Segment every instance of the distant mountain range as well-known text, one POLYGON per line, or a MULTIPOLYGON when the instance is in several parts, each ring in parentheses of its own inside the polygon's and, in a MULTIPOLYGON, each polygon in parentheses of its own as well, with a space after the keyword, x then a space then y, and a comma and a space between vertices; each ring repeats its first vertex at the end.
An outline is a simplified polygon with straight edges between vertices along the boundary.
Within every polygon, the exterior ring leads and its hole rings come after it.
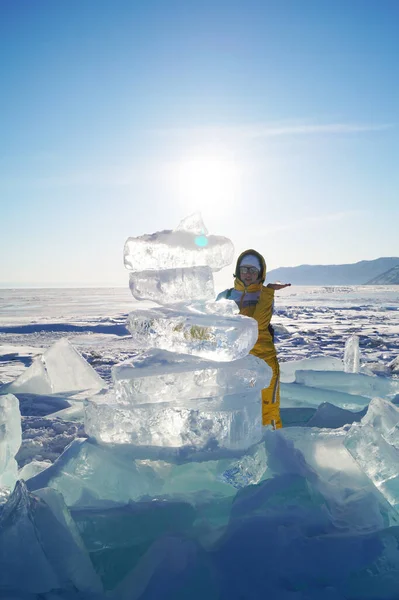
POLYGON ((380 275, 374 278, 367 283, 373 285, 399 285, 399 265, 397 265, 380 275))
POLYGON ((278 281, 290 283, 296 285, 386 285, 399 284, 399 257, 383 257, 374 260, 362 261, 353 264, 331 265, 302 265, 294 267, 283 267, 272 270, 267 274, 267 282, 273 282, 278 281))

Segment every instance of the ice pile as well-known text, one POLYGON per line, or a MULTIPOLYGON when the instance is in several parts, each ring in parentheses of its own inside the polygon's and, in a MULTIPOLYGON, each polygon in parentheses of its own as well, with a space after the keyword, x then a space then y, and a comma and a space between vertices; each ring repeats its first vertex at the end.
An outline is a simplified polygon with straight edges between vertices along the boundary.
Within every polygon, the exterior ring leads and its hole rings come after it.
MULTIPOLYGON (((20 481, 0 511, 0 597, 15 600, 42 598, 46 600, 124 600, 228 598, 232 600, 264 597, 301 600, 397 600, 399 585, 399 409, 391 401, 399 391, 399 381, 357 373, 357 340, 347 345, 344 361, 325 357, 282 365, 282 410, 309 406, 314 414, 307 424, 271 431, 261 427, 260 390, 270 382, 270 372, 264 362, 246 354, 256 340, 256 323, 239 315, 233 302, 213 303, 212 270, 228 263, 230 241, 209 235, 197 216, 183 222, 176 231, 127 240, 125 259, 131 271, 132 294, 164 305, 129 315, 129 326, 139 354, 112 369, 113 388, 85 401, 87 439, 75 439, 48 469, 34 464, 19 473, 27 478, 26 486, 20 481)), ((17 476, 15 455, 20 443, 20 417, 15 396, 0 396, 0 485, 12 486, 17 476)), ((71 372, 59 351, 51 358, 51 348, 43 363, 30 372, 44 393, 89 388, 90 372, 78 360, 71 372)), ((66 343, 68 362, 76 358, 66 343)))
POLYGON ((253 356, 247 356, 257 339, 257 323, 252 319, 239 315, 235 303, 227 300, 220 303, 214 302, 212 270, 218 270, 232 262, 233 248, 231 241, 219 236, 210 236, 198 215, 182 221, 176 230, 128 239, 125 246, 125 264, 134 274, 133 295, 140 286, 140 299, 157 301, 165 306, 148 310, 139 310, 129 314, 129 326, 135 347, 146 349, 134 359, 112 368, 114 391, 87 403, 85 419, 86 432, 99 442, 154 447, 186 447, 243 450, 260 441, 262 434, 260 402, 261 389, 270 381, 270 370, 263 361, 253 356), (202 288, 202 303, 195 298, 202 288), (171 298, 180 302, 168 304, 171 298), (201 278, 206 270, 206 282, 201 278))
MULTIPOLYGON (((75 440, 52 466, 29 479, 28 486, 31 491, 49 486, 61 492, 68 506, 76 509, 101 508, 143 499, 182 496, 186 498, 199 493, 212 497, 232 498, 239 487, 258 482, 267 468, 262 444, 261 391, 270 381, 271 371, 264 361, 247 354, 257 340, 257 323, 239 314, 233 301, 193 300, 197 289, 202 286, 197 269, 220 269, 232 259, 232 243, 225 238, 207 235, 202 222, 197 218, 183 221, 176 231, 128 240, 125 250, 128 266, 145 270, 133 272, 143 291, 148 273, 152 268, 152 282, 169 282, 167 297, 177 298, 179 302, 152 309, 135 311, 128 316, 134 344, 140 350, 133 359, 112 367, 113 388, 90 398, 85 405, 85 429, 89 440, 75 440), (193 281, 193 286, 186 285, 182 294, 192 302, 183 302, 178 296, 182 268, 186 282, 193 281), (158 257, 161 269, 155 270, 154 255, 158 257)), ((154 300, 153 290, 157 288, 158 300, 164 301, 163 288, 151 285, 142 298, 154 300)), ((213 282, 211 270, 208 280, 213 282)))

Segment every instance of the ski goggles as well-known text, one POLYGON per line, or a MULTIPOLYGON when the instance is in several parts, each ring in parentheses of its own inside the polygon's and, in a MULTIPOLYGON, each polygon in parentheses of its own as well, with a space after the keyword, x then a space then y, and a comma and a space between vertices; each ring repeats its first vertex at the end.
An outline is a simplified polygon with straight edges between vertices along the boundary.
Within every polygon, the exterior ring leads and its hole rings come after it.
POLYGON ((240 272, 243 274, 249 273, 251 275, 259 273, 259 271, 257 268, 253 267, 247 267, 243 266, 245 267, 240 267, 240 272))

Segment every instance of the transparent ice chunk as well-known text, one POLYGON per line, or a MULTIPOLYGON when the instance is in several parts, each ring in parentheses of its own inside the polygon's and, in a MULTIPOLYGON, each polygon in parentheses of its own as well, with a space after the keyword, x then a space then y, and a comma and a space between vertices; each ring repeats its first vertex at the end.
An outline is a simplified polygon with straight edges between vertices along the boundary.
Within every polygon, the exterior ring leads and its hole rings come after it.
POLYGON ((380 398, 373 398, 370 403, 366 414, 361 421, 362 425, 367 425, 378 431, 387 442, 399 449, 399 408, 390 402, 380 398))
POLYGON ((132 458, 103 447, 84 439, 75 439, 65 450, 52 466, 27 481, 28 489, 35 490, 45 487, 50 487, 60 492, 68 507, 97 507, 111 506, 115 504, 125 504, 132 500, 136 500, 147 495, 155 495, 159 492, 162 482, 154 470, 148 468, 144 465, 137 467, 132 458))
POLYGON ((85 429, 87 434, 102 443, 143 445, 147 446, 217 448, 241 449, 246 448, 260 441, 262 434, 260 391, 215 398, 184 400, 180 402, 161 402, 137 405, 112 403, 110 395, 87 402, 85 408, 85 429))
POLYGON ((355 395, 360 395, 371 398, 376 396, 383 397, 387 397, 392 396, 399 392, 399 381, 395 381, 387 378, 356 373, 317 371, 296 371, 296 382, 307 386, 333 390, 344 392, 355 395))
POLYGON ((128 328, 132 335, 136 348, 157 348, 183 354, 188 354, 216 361, 230 361, 246 357, 257 341, 258 335, 258 323, 253 319, 240 315, 226 316, 202 313, 191 310, 176 310, 166 307, 152 310, 136 311, 129 313, 128 328))
MULTIPOLYGON (((342 428, 334 431, 308 427, 290 427, 274 432, 265 430, 265 443, 269 470, 275 475, 294 474, 305 478, 322 497, 323 506, 327 505, 330 518, 335 527, 346 532, 353 530, 357 532, 375 531, 381 529, 385 520, 397 525, 398 517, 396 512, 370 482, 346 448, 344 444, 348 428, 342 428)), ((266 473, 265 478, 271 476, 266 473)))
POLYGON ((352 426, 345 440, 345 446, 350 453, 364 472, 388 501, 395 509, 399 509, 399 449, 388 443, 380 433, 370 425, 365 425, 361 423, 352 426))
POLYGON ((169 230, 127 239, 124 249, 124 263, 126 268, 132 271, 140 271, 166 269, 174 269, 207 266, 213 271, 217 271, 231 263, 233 259, 234 247, 231 241, 226 237, 196 233, 183 229, 169 230))
MULTIPOLYGON (((92 559, 96 569, 101 575, 105 590, 113 590, 116 585, 134 566, 152 543, 170 532, 172 528, 175 535, 181 533, 191 533, 196 514, 195 508, 187 502, 177 500, 169 502, 162 500, 151 499, 138 502, 132 502, 127 505, 101 509, 73 509, 73 516, 86 547, 92 559)), ((120 600, 120 596, 106 596, 115 600, 120 600)))
POLYGON ((7 387, 7 391, 14 393, 51 394, 59 394, 72 392, 85 391, 96 393, 107 385, 90 365, 70 343, 65 337, 54 344, 39 357, 35 359, 32 365, 7 387))
POLYGON ((399 356, 397 356, 388 366, 391 372, 396 374, 399 373, 399 356))
MULTIPOLYGON (((356 411, 360 410, 369 404, 370 398, 365 396, 350 394, 343 391, 336 391, 333 389, 324 389, 316 387, 312 387, 298 383, 281 383, 280 387, 281 403, 285 408, 290 407, 317 407, 323 403, 329 403, 346 410, 356 411)), ((314 373, 311 371, 298 371, 297 373, 314 373)))
POLYGON ((117 447, 96 444, 91 440, 78 439, 71 443, 52 466, 27 481, 28 489, 33 490, 49 487, 61 492, 66 503, 70 508, 92 510, 124 505, 132 501, 178 496, 192 503, 201 502, 205 493, 209 498, 232 497, 236 493, 236 489, 248 485, 258 483, 266 469, 266 455, 262 442, 244 451, 230 451, 223 449, 208 450, 204 453, 176 453, 173 449, 165 448, 152 453, 143 448, 129 446, 117 447))
POLYGON ((23 592, 42 594, 57 589, 73 589, 81 592, 94 593, 101 592, 102 586, 94 570, 75 525, 68 512, 61 495, 53 490, 42 490, 36 495, 29 494, 23 482, 17 482, 14 491, 0 511, 0 590, 17 589, 23 592))
POLYGON ((327 402, 325 402, 320 405, 315 413, 307 423, 306 427, 333 428, 340 428, 347 424, 351 424, 354 422, 359 422, 364 415, 366 409, 356 412, 338 407, 327 402))
POLYGON ((199 235, 207 235, 208 231, 203 221, 200 213, 196 212, 184 218, 179 224, 174 231, 184 231, 193 233, 199 235))
POLYGON ((203 300, 213 299, 215 295, 212 271, 208 266, 200 266, 202 267, 182 268, 157 270, 151 270, 136 272, 131 272, 129 278, 129 284, 132 295, 138 300, 149 300, 163 305, 175 303, 180 301, 203 300))
POLYGON ((21 445, 22 438, 21 421, 21 417, 18 399, 11 394, 0 396, 0 488, 12 489, 18 477, 18 466, 15 457, 21 445))
POLYGON ((280 362, 280 381, 284 383, 291 383, 295 381, 295 373, 297 370, 326 371, 341 371, 345 368, 342 360, 334 357, 326 356, 324 357, 319 357, 292 361, 280 362))
POLYGON ((26 481, 48 468, 53 464, 48 461, 43 461, 33 460, 23 466, 20 470, 18 474, 18 479, 26 481))
POLYGON ((187 355, 181 355, 161 350, 149 350, 140 354, 133 359, 114 366, 112 372, 117 400, 122 403, 138 404, 177 401, 258 391, 268 386, 271 378, 271 369, 264 361, 252 355, 233 361, 224 363, 206 360, 201 358, 187 355))
POLYGON ((358 373, 360 368, 359 340, 359 336, 355 335, 351 335, 346 342, 345 346, 344 357, 344 371, 348 373, 358 373))

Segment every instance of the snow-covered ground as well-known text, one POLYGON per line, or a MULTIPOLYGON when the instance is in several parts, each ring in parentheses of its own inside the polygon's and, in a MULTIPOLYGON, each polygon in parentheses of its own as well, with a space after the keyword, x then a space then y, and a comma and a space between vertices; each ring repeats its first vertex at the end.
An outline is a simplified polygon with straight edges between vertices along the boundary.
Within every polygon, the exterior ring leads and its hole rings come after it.
MULTIPOLYGON (((342 444, 349 426, 342 428, 349 421, 341 396, 336 410, 327 404, 317 411, 317 404, 323 404, 322 391, 319 399, 306 404, 289 395, 288 386, 282 390, 283 435, 267 432, 265 438, 269 474, 246 496, 245 488, 238 493, 229 512, 229 524, 215 543, 215 532, 224 520, 216 512, 225 513, 227 509, 214 507, 215 514, 209 516, 209 507, 191 516, 189 504, 155 503, 145 509, 132 503, 106 511, 99 508, 89 531, 84 511, 71 511, 92 562, 108 593, 123 599, 169 598, 280 598, 283 600, 397 599, 399 586, 398 528, 394 499, 387 503, 386 498, 399 498, 399 485, 381 493, 360 455, 356 464, 342 444), (132 550, 128 536, 121 542, 124 526, 131 527, 130 540, 143 527, 132 550), (118 544, 101 526, 108 517, 112 530, 115 527, 118 544), (164 519, 177 526, 160 527, 162 534, 157 537, 154 523, 164 519), (218 526, 204 533, 200 524, 222 519, 218 526)), ((0 290, 0 383, 10 383, 29 367, 37 356, 65 336, 107 383, 110 380, 111 367, 137 354, 125 323, 132 309, 152 306, 149 302, 139 303, 133 299, 128 288, 103 289, 0 290)), ((343 358, 346 339, 355 334, 359 336, 361 372, 399 386, 399 286, 370 287, 293 287, 277 293, 274 319, 283 382, 287 386, 294 380, 290 362, 321 357, 343 358)), ((69 407, 68 397, 22 394, 19 397, 22 418, 22 444, 17 459, 20 468, 28 469, 32 460, 52 463, 75 438, 85 438, 80 412, 53 414, 69 407)), ((51 595, 45 591, 39 596, 8 591, 1 598, 103 598, 101 585, 94 584, 88 570, 83 577, 88 584, 51 595)), ((352 417, 357 422, 365 413, 372 394, 359 404, 359 414, 352 417)), ((356 428, 348 442, 356 456, 356 428)), ((376 445, 371 437, 365 439, 375 457, 376 445)), ((383 480, 399 480, 396 470, 383 480)), ((397 445, 395 441, 386 456, 392 457, 397 445)), ((375 424, 370 413, 365 428, 375 424)), ((305 377, 307 387, 315 383, 305 377)), ((393 393, 388 400, 398 401, 393 393)), ((36 465, 39 472, 46 464, 36 465)))

